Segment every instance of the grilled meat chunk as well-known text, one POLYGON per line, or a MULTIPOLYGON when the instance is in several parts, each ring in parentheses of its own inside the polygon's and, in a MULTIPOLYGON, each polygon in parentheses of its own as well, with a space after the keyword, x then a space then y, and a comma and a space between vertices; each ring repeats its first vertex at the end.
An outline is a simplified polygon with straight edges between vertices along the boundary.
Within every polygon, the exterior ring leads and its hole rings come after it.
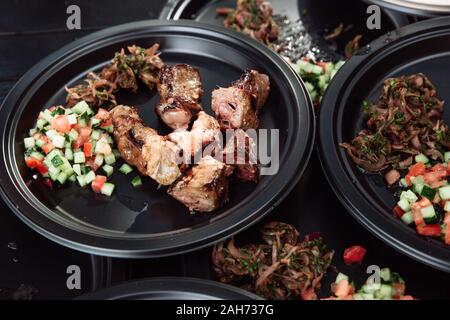
POLYGON ((254 70, 250 70, 242 75, 240 79, 227 88, 220 88, 213 91, 212 96, 212 109, 216 115, 223 130, 230 129, 257 129, 259 125, 258 115, 259 111, 266 102, 270 88, 269 77, 254 70))
POLYGON ((261 109, 267 100, 270 89, 270 82, 268 76, 259 72, 255 70, 247 70, 241 77, 240 79, 233 84, 233 86, 242 89, 251 94, 255 102, 257 110, 261 109))
POLYGON ((204 147, 220 141, 221 137, 220 126, 217 120, 203 111, 200 111, 196 120, 193 124, 191 131, 176 131, 168 135, 168 139, 176 144, 182 150, 184 155, 191 157, 198 153, 204 147))
POLYGON ((234 173, 239 180, 246 181, 252 181, 257 182, 259 179, 259 167, 257 157, 257 149, 256 144, 252 138, 242 129, 237 129, 233 134, 227 143, 223 153, 223 160, 225 163, 234 167, 234 173))
POLYGON ((198 164, 192 167, 182 178, 169 188, 168 193, 173 197, 182 203, 192 211, 206 212, 210 212, 222 206, 228 199, 228 177, 231 173, 231 168, 222 162, 216 160, 210 156, 206 156, 200 160, 198 164))
POLYGON ((114 135, 118 150, 125 161, 129 164, 137 167, 141 174, 149 176, 161 185, 171 185, 181 174, 178 162, 178 156, 179 148, 173 143, 158 135, 155 130, 144 125, 135 108, 121 105, 114 108, 111 112, 114 128, 114 135))
POLYGON ((159 73, 157 87, 160 98, 160 103, 156 108, 157 113, 168 126, 175 130, 185 130, 188 126, 193 115, 197 114, 201 109, 200 100, 203 92, 200 75, 198 69, 185 64, 179 64, 171 66, 164 66, 159 73))

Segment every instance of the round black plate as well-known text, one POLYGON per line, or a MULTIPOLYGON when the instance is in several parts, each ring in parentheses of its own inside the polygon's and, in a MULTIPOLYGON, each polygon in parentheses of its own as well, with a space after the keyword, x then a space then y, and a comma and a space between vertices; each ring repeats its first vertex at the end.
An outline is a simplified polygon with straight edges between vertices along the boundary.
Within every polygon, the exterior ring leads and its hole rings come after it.
POLYGON ((128 282, 100 290, 94 293, 86 294, 77 298, 79 300, 260 300, 261 298, 244 290, 231 286, 212 281, 192 278, 184 278, 170 277, 168 278, 162 278, 142 279, 138 281, 128 282))
MULTIPOLYGON (((368 48, 348 61, 332 82, 324 98, 320 112, 320 141, 319 150, 324 170, 329 181, 338 197, 355 218, 380 238, 403 253, 433 267, 450 272, 450 248, 445 246, 441 241, 422 238, 416 234, 415 230, 407 226, 401 221, 393 217, 392 209, 395 205, 395 196, 386 186, 381 175, 364 175, 347 156, 345 151, 337 145, 341 142, 349 141, 363 128, 365 119, 360 106, 364 100, 377 101, 383 80, 389 77, 421 72, 427 75, 436 86, 439 96, 446 101, 450 101, 450 84, 448 80, 448 70, 450 70, 450 17, 424 21, 408 26, 377 40, 368 48)), ((450 109, 448 104, 443 115, 446 122, 450 122, 450 109)))
MULTIPOLYGON (((40 233, 60 243, 80 250, 103 255, 126 257, 151 257, 175 254, 208 245, 233 234, 254 223, 272 210, 292 188, 305 168, 311 152, 314 134, 314 117, 310 100, 302 83, 285 61, 264 46, 241 35, 225 29, 189 21, 170 22, 166 21, 146 21, 122 25, 92 34, 67 46, 45 59, 28 72, 13 89, 5 100, 1 110, 2 146, 3 160, 0 164, 1 191, 8 204, 19 217, 40 233), (64 102, 64 87, 80 81, 89 70, 98 70, 109 61, 116 51, 134 43, 146 47, 158 41, 162 47, 162 58, 168 63, 187 63, 199 67, 205 92, 203 100, 204 109, 211 114, 210 95, 215 86, 226 86, 237 78, 247 68, 255 68, 270 75, 272 86, 268 102, 261 114, 261 128, 280 130, 280 169, 277 175, 263 177, 258 184, 232 182, 229 204, 211 214, 190 215, 186 208, 166 194, 164 187, 158 190, 155 183, 146 178, 141 189, 131 187, 130 177, 117 173, 113 178, 117 188, 111 199, 73 185, 50 191, 38 183, 31 183, 32 173, 26 167, 23 160, 23 141, 41 109, 64 102)), ((116 98, 120 103, 137 106, 146 123, 161 133, 169 132, 155 114, 153 109, 159 97, 141 87, 137 94, 123 93, 116 98)))
MULTIPOLYGON (((301 19, 309 32, 327 58, 335 60, 342 59, 343 50, 347 42, 354 38, 358 34, 364 35, 360 44, 366 44, 389 31, 399 28, 409 23, 407 16, 398 12, 382 9, 381 29, 369 30, 366 26, 366 21, 369 16, 366 11, 368 5, 359 0, 334 1, 324 0, 270 0, 275 14, 282 14, 287 16, 293 21, 301 19), (352 25, 351 29, 338 37, 336 44, 331 45, 324 40, 323 36, 342 23, 346 26, 352 25)), ((216 9, 220 7, 227 7, 234 8, 237 0, 214 0, 210 1, 194 0, 175 0, 168 3, 160 15, 161 19, 194 19, 198 21, 218 25, 223 25, 223 17, 216 15, 216 9)))
POLYGON ((411 14, 424 17, 434 17, 438 16, 447 15, 450 13, 450 4, 446 3, 442 1, 432 0, 419 1, 415 0, 364 0, 367 2, 373 3, 380 6, 394 10, 411 14))

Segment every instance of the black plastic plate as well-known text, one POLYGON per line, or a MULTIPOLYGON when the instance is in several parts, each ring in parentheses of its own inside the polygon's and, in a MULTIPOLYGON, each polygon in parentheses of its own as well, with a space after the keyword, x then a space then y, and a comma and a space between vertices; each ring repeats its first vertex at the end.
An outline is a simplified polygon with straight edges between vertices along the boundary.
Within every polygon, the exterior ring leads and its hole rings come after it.
MULTIPOLYGON (((3 197, 18 216, 34 229, 53 240, 76 249, 102 255, 125 257, 151 257, 175 254, 205 246, 233 234, 254 223, 271 211, 294 186, 307 164, 312 148, 314 133, 314 117, 310 100, 302 83, 285 61, 264 46, 241 35, 225 29, 189 21, 170 22, 166 21, 146 21, 122 25, 92 34, 65 47, 42 61, 28 72, 16 85, 5 100, 0 112, 3 116, 0 121, 3 159, 0 164, 0 179, 3 197), (261 128, 280 130, 280 169, 277 175, 263 177, 258 184, 232 182, 229 204, 211 214, 190 215, 186 208, 166 194, 164 187, 158 190, 156 184, 149 179, 144 179, 144 187, 135 190, 130 183, 131 177, 116 173, 113 178, 117 188, 111 199, 72 184, 50 192, 40 184, 31 181, 32 172, 26 168, 23 158, 23 140, 41 110, 50 106, 65 103, 64 87, 80 81, 89 70, 99 70, 120 48, 135 44, 146 47, 158 41, 162 48, 162 57, 166 63, 187 63, 199 68, 205 92, 203 100, 204 109, 211 114, 210 99, 211 91, 217 86, 226 86, 237 78, 247 68, 254 68, 270 75, 272 87, 268 101, 261 115, 261 128)), ((137 106, 146 123, 162 134, 169 132, 154 113, 154 107, 158 99, 157 94, 151 93, 142 87, 136 94, 124 93, 116 97, 120 103, 137 106)))
POLYGON ((231 286, 212 281, 200 279, 175 277, 143 279, 136 281, 130 281, 78 297, 77 300, 261 300, 261 298, 244 290, 231 286))
MULTIPOLYGON (((392 191, 387 188, 381 175, 368 175, 361 172, 347 156, 345 151, 337 145, 341 142, 350 141, 364 126, 365 118, 360 106, 364 100, 377 101, 383 80, 389 77, 421 72, 428 76, 436 86, 440 98, 450 102, 450 83, 448 79, 448 73, 450 69, 450 17, 434 19, 410 25, 379 39, 348 61, 333 80, 324 98, 320 111, 319 150, 322 163, 328 179, 339 199, 358 221, 380 238, 403 253, 433 267, 450 272, 450 248, 440 241, 423 238, 417 235, 415 230, 393 216, 392 209, 395 205, 395 198, 392 191)), ((447 104, 444 114, 445 122, 450 123, 450 108, 447 104)))
MULTIPOLYGON (((336 60, 341 59, 345 44, 359 34, 363 35, 361 44, 369 43, 387 32, 401 27, 409 23, 407 16, 398 12, 382 9, 381 24, 381 29, 369 30, 366 26, 366 21, 369 16, 366 12, 368 5, 359 0, 334 1, 324 0, 268 0, 273 7, 274 13, 288 16, 291 21, 301 19, 319 48, 323 51, 325 58, 336 60), (352 26, 350 30, 337 38, 337 48, 333 47, 322 38, 326 34, 342 23, 346 26, 352 26)), ((217 25, 223 25, 223 17, 216 15, 216 9, 220 7, 234 8, 237 0, 213 0, 209 1, 195 0, 176 0, 169 2, 160 15, 161 19, 193 19, 197 21, 217 25)))

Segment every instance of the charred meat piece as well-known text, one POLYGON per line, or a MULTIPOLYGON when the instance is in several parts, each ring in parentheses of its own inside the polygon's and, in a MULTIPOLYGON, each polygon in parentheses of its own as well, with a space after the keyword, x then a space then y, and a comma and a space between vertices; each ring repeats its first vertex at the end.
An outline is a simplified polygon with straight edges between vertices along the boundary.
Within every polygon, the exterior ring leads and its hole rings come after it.
POLYGON ((254 140, 244 131, 238 128, 233 134, 227 143, 223 153, 223 160, 226 164, 234 166, 234 173, 239 180, 246 181, 252 181, 257 182, 259 179, 259 167, 257 159, 257 149, 254 140))
POLYGON ((212 109, 215 113, 220 123, 223 130, 230 129, 257 129, 259 125, 258 113, 267 100, 270 88, 270 84, 268 76, 257 71, 253 70, 248 70, 242 75, 240 79, 227 88, 220 88, 213 91, 212 96, 212 109))
POLYGON ((221 135, 220 126, 217 120, 203 111, 200 111, 196 120, 193 124, 191 131, 176 131, 168 135, 168 139, 176 144, 182 150, 184 155, 191 157, 198 153, 202 148, 220 141, 221 135))
POLYGON ((156 107, 156 112, 161 118, 166 125, 175 130, 186 130, 190 123, 192 117, 192 113, 190 109, 176 100, 172 100, 172 103, 166 102, 160 102, 156 107))
POLYGON ((241 77, 240 79, 233 84, 233 86, 244 90, 251 94, 255 102, 256 106, 258 110, 263 107, 267 100, 270 89, 270 82, 268 76, 259 72, 255 70, 247 70, 241 77))
POLYGON ((193 115, 197 114, 201 109, 200 100, 203 93, 200 75, 198 69, 185 64, 178 64, 171 66, 164 66, 159 73, 157 89, 160 96, 160 103, 156 108, 156 112, 168 126, 175 130, 186 130, 193 115))
POLYGON ((192 211, 205 212, 210 212, 222 206, 228 199, 228 177, 231 173, 230 167, 221 162, 216 160, 210 156, 206 156, 200 160, 198 164, 194 165, 182 178, 169 188, 168 193, 173 197, 182 203, 192 211))
POLYGON ((114 128, 114 135, 118 150, 125 161, 129 164, 137 167, 141 174, 149 176, 161 185, 171 185, 181 174, 178 162, 178 158, 179 148, 173 143, 158 135, 153 128, 145 127, 135 108, 121 105, 114 108, 111 112, 114 128))
POLYGON ((234 87, 227 88, 220 88, 213 91, 212 96, 212 109, 216 116, 221 126, 222 130, 233 129, 243 129, 258 128, 259 124, 256 107, 252 103, 252 97, 248 92, 242 89, 234 87))

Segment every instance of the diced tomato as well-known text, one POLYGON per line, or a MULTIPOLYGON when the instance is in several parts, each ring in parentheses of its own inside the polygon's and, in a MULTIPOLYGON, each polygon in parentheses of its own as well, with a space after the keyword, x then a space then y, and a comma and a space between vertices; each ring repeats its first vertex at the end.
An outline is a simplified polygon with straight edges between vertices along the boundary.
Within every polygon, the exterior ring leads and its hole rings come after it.
POLYGON ((421 211, 422 208, 425 208, 431 205, 432 205, 431 201, 425 197, 420 200, 420 201, 413 204, 411 206, 413 213, 414 219, 416 226, 425 224, 424 223, 424 220, 421 211))
POLYGON ((402 296, 398 299, 401 300, 415 300, 415 298, 409 295, 405 295, 407 296, 402 296))
POLYGON ((423 175, 426 171, 426 167, 425 164, 419 162, 410 167, 408 174, 411 177, 415 177, 423 175))
POLYGON ((44 174, 48 172, 48 169, 43 162, 39 160, 32 157, 29 157, 25 159, 26 164, 29 168, 36 169, 42 174, 44 174))
POLYGON ((92 129, 88 127, 81 127, 83 128, 79 128, 79 136, 80 136, 87 140, 90 136, 92 132, 92 129))
POLYGON ((48 142, 42 146, 41 149, 47 154, 52 151, 55 147, 51 142, 48 142))
POLYGON ((43 181, 44 185, 51 189, 53 187, 53 183, 52 182, 49 178, 45 178, 43 181))
POLYGON ((72 126, 69 124, 67 115, 59 115, 52 119, 52 120, 51 124, 54 129, 58 131, 63 133, 67 133, 71 130, 72 126))
POLYGON ((441 180, 447 176, 447 170, 441 170, 437 171, 433 171, 424 173, 423 176, 426 183, 430 185, 439 183, 441 180))
POLYGON ((94 192, 99 193, 101 192, 101 190, 107 179, 106 176, 97 175, 94 181, 92 182, 91 186, 94 192))
POLYGON ((439 224, 429 225, 422 224, 416 226, 417 232, 419 234, 425 236, 430 236, 437 237, 441 236, 442 230, 440 225, 439 224))
POLYGON ((105 128, 111 126, 113 124, 112 119, 108 119, 110 120, 106 120, 101 123, 101 128, 105 128))
POLYGON ((315 289, 311 287, 305 291, 301 292, 301 296, 302 300, 317 300, 317 296, 314 290, 315 289))
POLYGON ((102 108, 99 108, 97 113, 94 117, 101 120, 105 121, 110 119, 110 113, 106 110, 102 108))
POLYGON ((94 172, 97 171, 100 166, 99 165, 95 163, 95 157, 96 159, 95 155, 93 156, 92 157, 87 159, 85 163, 86 165, 87 166, 91 168, 94 172))
POLYGON ((404 296, 405 291, 406 287, 404 283, 394 283, 393 286, 393 297, 397 299, 398 299, 404 296))
POLYGON ((76 140, 73 141, 72 145, 73 149, 80 149, 84 144, 85 143, 89 141, 92 130, 88 127, 82 127, 84 128, 79 128, 79 134, 76 140))
POLYGON ((398 218, 400 218, 404 215, 404 211, 398 206, 396 206, 393 210, 394 215, 398 218))
POLYGON ((445 171, 447 170, 447 166, 446 168, 442 163, 438 163, 432 167, 431 170, 432 171, 445 171))
POLYGON ((450 161, 447 166, 447 171, 450 176, 450 161))
POLYGON ((351 286, 349 282, 347 279, 343 279, 338 283, 334 285, 332 289, 335 296, 336 296, 339 298, 344 298, 348 296, 353 293, 354 290, 352 284, 351 286))
POLYGON ((361 246, 353 246, 346 249, 343 256, 345 263, 348 265, 356 263, 357 264, 361 264, 364 258, 366 253, 366 249, 361 246))
POLYGON ((92 155, 92 150, 93 146, 92 143, 88 142, 85 142, 83 146, 83 152, 86 158, 87 157, 91 157, 92 155))
POLYGON ((51 112, 52 112, 56 110, 57 106, 51 106, 51 107, 47 109, 51 112))
POLYGON ((444 221, 445 227, 445 244, 450 245, 450 213, 446 213, 444 221))

